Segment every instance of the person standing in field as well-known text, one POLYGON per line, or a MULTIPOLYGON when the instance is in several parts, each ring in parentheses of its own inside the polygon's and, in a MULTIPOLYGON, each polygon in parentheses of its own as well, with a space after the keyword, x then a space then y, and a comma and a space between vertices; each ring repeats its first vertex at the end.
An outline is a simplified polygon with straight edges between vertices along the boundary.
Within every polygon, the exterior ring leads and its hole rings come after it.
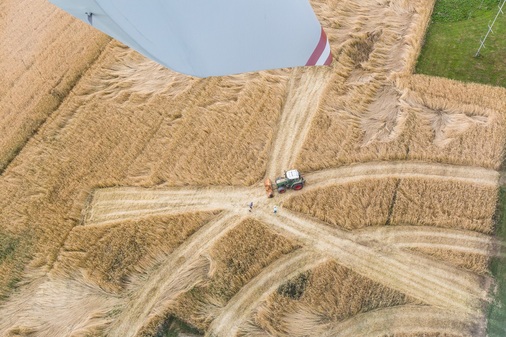
POLYGON ((277 214, 277 209, 278 211, 277 206, 274 206, 273 212, 275 213, 273 214, 277 214))

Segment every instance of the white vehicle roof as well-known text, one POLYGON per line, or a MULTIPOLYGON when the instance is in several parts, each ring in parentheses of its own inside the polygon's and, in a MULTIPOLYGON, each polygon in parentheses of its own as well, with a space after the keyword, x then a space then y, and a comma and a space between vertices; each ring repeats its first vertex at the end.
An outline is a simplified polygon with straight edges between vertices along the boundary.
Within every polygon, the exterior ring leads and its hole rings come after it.
POLYGON ((286 172, 286 177, 289 179, 299 179, 300 175, 298 171, 299 170, 293 169, 295 170, 290 170, 286 172))
POLYGON ((332 60, 328 40, 308 0, 130 0, 48 0, 52 3, 86 23, 113 37, 155 61, 178 72, 201 77, 226 75, 244 72, 278 68, 311 65, 329 65, 332 60))

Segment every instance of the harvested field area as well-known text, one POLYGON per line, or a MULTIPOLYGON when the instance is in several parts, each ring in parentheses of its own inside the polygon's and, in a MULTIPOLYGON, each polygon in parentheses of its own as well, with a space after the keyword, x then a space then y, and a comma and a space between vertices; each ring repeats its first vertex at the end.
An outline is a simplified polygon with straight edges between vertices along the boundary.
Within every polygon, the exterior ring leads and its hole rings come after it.
POLYGON ((489 267, 492 254, 493 257, 493 251, 488 251, 484 250, 480 253, 476 253, 463 251, 456 251, 451 248, 445 249, 439 248, 427 248, 421 247, 412 248, 413 250, 433 257, 436 259, 444 260, 446 262, 471 271, 478 274, 485 275, 489 274, 489 267))
POLYGON ((212 268, 210 280, 204 285, 194 289, 180 297, 174 307, 173 312, 176 316, 204 331, 208 328, 210 323, 219 315, 221 310, 237 291, 238 291, 264 268, 284 254, 288 254, 296 248, 294 244, 271 230, 257 221, 247 219, 214 244, 208 252, 212 268))
POLYGON ((41 125, 58 107, 70 93, 72 88, 110 40, 107 36, 91 28, 82 25, 55 8, 42 1, 17 1, 5 0, 0 5, 0 60, 0 74, 1 78, 0 87, 0 173, 4 170, 8 164, 19 152, 41 125))
POLYGON ((78 333, 101 335, 102 331, 101 327, 111 323, 112 317, 108 314, 112 308, 118 307, 121 303, 118 297, 114 296, 95 285, 89 283, 76 275, 71 278, 63 278, 52 276, 47 277, 39 275, 39 280, 23 286, 26 291, 14 297, 7 304, 2 305, 2 318, 0 322, 0 328, 4 336, 68 336, 78 333))
POLYGON ((493 186, 484 186, 477 184, 452 181, 453 176, 445 179, 415 178, 395 178, 395 173, 391 173, 393 177, 373 180, 366 179, 302 193, 287 200, 283 205, 293 210, 310 214, 330 224, 350 230, 358 229, 370 226, 391 225, 424 225, 475 231, 487 234, 491 233, 493 226, 493 217, 497 200, 497 188, 493 186))
POLYGON ((487 234, 491 233, 498 191, 495 187, 459 182, 452 182, 451 178, 440 181, 416 178, 386 178, 374 180, 366 179, 304 192, 287 200, 283 205, 292 210, 308 214, 337 227, 352 231, 367 240, 378 240, 402 248, 408 248, 482 275, 487 274, 490 257, 498 253, 492 239, 487 234), (378 226, 399 226, 398 230, 380 230, 378 226), (441 227, 442 230, 432 231, 429 226, 441 227), (426 226, 418 229, 409 226, 426 226), (455 230, 454 232, 445 231, 444 228, 455 230), (463 245, 458 247, 457 241, 463 245))
POLYGON ((391 178, 385 179, 372 180, 367 179, 354 183, 350 183, 339 186, 333 186, 311 191, 292 197, 285 202, 283 206, 295 211, 309 214, 327 223, 350 230, 371 226, 378 226, 383 225, 387 222, 393 195, 396 189, 398 179, 391 178))
POLYGON ((443 162, 461 165, 483 166, 498 169, 501 163, 505 131, 504 103, 506 99, 506 89, 459 82, 420 75, 405 76, 413 70, 433 4, 416 2, 399 1, 370 3, 366 1, 352 5, 348 2, 336 4, 337 11, 349 11, 358 14, 351 19, 348 14, 329 35, 337 34, 341 30, 347 30, 349 34, 340 46, 334 65, 334 75, 326 93, 320 101, 320 111, 315 117, 308 137, 311 141, 304 144, 296 165, 306 171, 375 160, 394 160, 405 159, 443 162), (376 29, 366 28, 376 14, 390 17, 394 12, 397 19, 408 18, 412 20, 412 25, 401 29, 407 37, 402 43, 391 35, 396 26, 406 23, 401 20, 394 20, 385 26, 379 24, 376 29), (374 7, 384 5, 389 4, 387 11, 374 7), (369 19, 362 21, 359 13, 369 19), (397 57, 395 61, 390 58, 394 53, 397 57), (378 11, 363 13, 374 8, 378 11), (402 59, 402 64, 394 64, 402 59))
POLYGON ((0 169, 0 336, 166 336, 175 317, 209 336, 485 336, 485 313, 495 281, 488 271, 488 262, 502 244, 493 237, 495 205, 506 136, 506 90, 412 74, 435 0, 312 0, 312 4, 330 39, 334 60, 330 67, 304 67, 201 79, 175 74, 64 14, 42 0, 16 2, 8 0, 0 4, 0 75, 0 169), (266 198, 262 180, 275 178, 291 167, 299 169, 307 180, 303 191, 291 191, 266 198))
MULTIPOLYGON (((395 84, 391 82, 379 84, 371 79, 372 83, 352 85, 349 90, 344 86, 335 87, 322 101, 320 113, 316 115, 308 138, 311 142, 303 146, 300 157, 296 163, 303 170, 310 171, 354 163, 378 160, 417 160, 449 163, 459 165, 478 166, 498 169, 501 164, 505 131, 504 108, 501 104, 480 104, 483 99, 474 92, 475 86, 444 80, 436 86, 424 82, 422 77, 417 76, 412 82, 423 82, 419 84, 405 84, 401 78, 395 84), (445 97, 441 95, 441 85, 447 85, 452 93, 462 91, 458 96, 468 96, 463 101, 452 98, 451 94, 445 97), (417 90, 412 92, 410 87, 417 90)), ((506 99, 506 89, 497 89, 493 100, 499 101, 506 99)))
POLYGON ((130 283, 129 276, 133 273, 143 272, 152 268, 160 260, 165 258, 177 247, 209 220, 212 214, 207 213, 187 214, 179 216, 154 217, 148 220, 118 222, 108 225, 77 227, 70 233, 63 247, 55 269, 60 273, 63 273, 79 269, 87 281, 95 283, 103 289, 113 293, 121 292, 130 283))
POLYGON ((428 155, 436 160, 461 165, 479 166, 499 169, 502 162, 505 139, 505 105, 506 88, 497 88, 471 83, 463 83, 446 79, 437 79, 422 75, 415 75, 399 82, 400 86, 409 90, 405 99, 421 119, 416 122, 417 128, 409 148, 409 159, 416 160, 427 160, 428 155), (432 134, 428 132, 428 128, 432 129, 432 134))
POLYGON ((255 325, 244 328, 243 335, 248 336, 247 329, 264 330, 266 334, 278 336, 294 336, 321 335, 326 332, 332 323, 342 321, 364 312, 417 302, 403 294, 385 287, 359 275, 333 261, 329 261, 295 277, 283 284, 256 309, 251 321, 255 325))
POLYGON ((403 179, 399 183, 393 206, 391 217, 391 224, 409 224, 426 225, 474 231, 487 234, 492 233, 493 225, 493 218, 497 201, 497 188, 457 182, 449 180, 440 182, 418 179, 403 179))

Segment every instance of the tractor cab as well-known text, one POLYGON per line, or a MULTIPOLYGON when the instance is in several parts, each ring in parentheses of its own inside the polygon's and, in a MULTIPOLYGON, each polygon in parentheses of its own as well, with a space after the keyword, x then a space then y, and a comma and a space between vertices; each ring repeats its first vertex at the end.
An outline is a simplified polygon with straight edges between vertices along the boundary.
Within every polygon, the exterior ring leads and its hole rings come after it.
POLYGON ((293 170, 286 171, 285 174, 286 178, 290 180, 300 179, 300 172, 299 174, 298 170, 293 169, 293 170))
POLYGON ((302 189, 305 183, 304 178, 300 174, 298 170, 293 169, 285 172, 284 177, 278 177, 275 181, 276 186, 279 193, 284 193, 287 189, 291 189, 298 190, 302 189))

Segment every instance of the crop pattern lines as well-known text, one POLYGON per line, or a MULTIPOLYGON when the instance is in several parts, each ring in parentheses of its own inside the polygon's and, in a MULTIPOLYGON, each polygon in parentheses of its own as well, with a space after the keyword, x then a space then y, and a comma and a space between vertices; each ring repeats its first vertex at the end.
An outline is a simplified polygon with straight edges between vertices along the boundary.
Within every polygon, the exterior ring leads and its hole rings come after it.
POLYGON ((8 196, 26 195, 28 217, 13 204, 13 218, 28 228, 40 223, 39 258, 27 268, 30 278, 1 307, 0 334, 50 336, 157 336, 174 316, 212 337, 243 336, 400 336, 485 336, 485 309, 495 283, 488 269, 490 256, 498 255, 499 243, 492 237, 500 169, 506 140, 506 91, 496 88, 412 74, 435 0, 316 0, 310 1, 330 40, 334 61, 330 67, 305 67, 205 79, 188 78, 165 69, 113 41, 107 45, 90 68, 48 122, 5 171, 10 177, 8 196), (298 169, 307 181, 303 189, 266 198, 263 179, 273 179, 290 169, 298 169), (26 192, 18 193, 19 184, 30 185, 26 192), (47 203, 46 217, 38 216, 47 203), (37 186, 46 177, 45 189, 37 186))
MULTIPOLYGON (((254 218, 285 236, 293 238, 303 247, 271 264, 244 286, 219 312, 210 325, 208 334, 214 336, 236 336, 257 306, 283 284, 299 274, 329 260, 333 260, 359 274, 415 299, 421 305, 377 310, 373 313, 359 315, 351 319, 355 322, 361 318, 388 321, 393 312, 405 318, 397 321, 388 332, 401 332, 414 324, 413 319, 422 312, 427 316, 434 317, 427 325, 429 330, 459 333, 461 327, 480 319, 482 305, 487 301, 487 285, 491 281, 486 277, 415 252, 411 248, 432 247, 487 256, 494 249, 491 236, 473 231, 457 230, 426 226, 369 227, 352 231, 341 229, 309 215, 296 212, 281 206, 290 198, 326 188, 371 179, 388 179, 419 178, 432 181, 451 181, 494 188, 499 180, 498 172, 491 169, 411 161, 393 161, 389 162, 369 162, 305 173, 307 185, 303 191, 278 194, 272 199, 266 198, 262 184, 249 187, 219 187, 156 188, 116 187, 96 190, 85 215, 85 224, 97 225, 150 216, 221 210, 219 216, 191 237, 183 248, 175 251, 158 271, 156 275, 178 275, 195 263, 210 245, 247 217, 254 218), (185 256, 184 263, 174 266, 181 256, 185 256), (248 212, 248 205, 253 202, 253 212, 248 212), (273 210, 274 206, 280 207, 276 214, 273 210), (447 324, 450 320, 461 324, 447 324)), ((311 124, 309 118, 315 112, 308 108, 302 113, 283 112, 282 119, 293 119, 288 123, 280 123, 274 149, 277 154, 268 165, 267 177, 271 177, 285 168, 292 168, 303 141, 297 138, 305 136, 311 124), (278 144, 278 138, 284 138, 282 145, 278 144), (276 150, 276 146, 284 146, 282 151, 276 150), (286 134, 292 137, 288 142, 286 134)), ((169 292, 151 289, 171 284, 170 280, 160 279, 156 282, 146 282, 141 291, 144 296, 136 296, 131 309, 125 311, 130 317, 120 319, 115 335, 136 335, 125 326, 139 326, 164 305, 163 297, 153 298, 150 294, 161 294, 169 292), (132 319, 139 321, 132 325, 132 319)), ((358 332, 353 329, 351 321, 328 327, 327 331, 334 331, 340 335, 356 336, 358 332)), ((319 105, 312 104, 314 110, 319 105)))

